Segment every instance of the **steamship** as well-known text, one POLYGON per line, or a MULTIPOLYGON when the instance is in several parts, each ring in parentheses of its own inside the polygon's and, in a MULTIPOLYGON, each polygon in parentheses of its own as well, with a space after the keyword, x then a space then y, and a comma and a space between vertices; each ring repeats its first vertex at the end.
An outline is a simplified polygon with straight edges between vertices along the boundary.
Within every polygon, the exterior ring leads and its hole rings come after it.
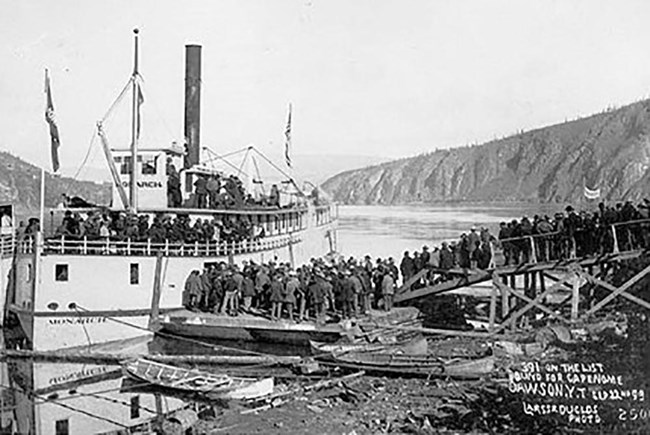
MULTIPOLYGON (((243 207, 236 209, 216 209, 196 208, 190 200, 194 184, 198 177, 211 174, 214 169, 200 162, 200 123, 201 45, 186 45, 185 110, 185 147, 147 147, 139 143, 139 119, 140 77, 137 69, 138 37, 135 33, 135 66, 128 86, 132 87, 131 145, 128 149, 111 148, 102 124, 98 123, 98 133, 112 177, 112 209, 150 216, 185 214, 192 222, 198 219, 246 219, 258 232, 258 237, 234 242, 223 241, 184 243, 125 240, 55 237, 47 231, 57 227, 67 212, 78 213, 83 217, 101 208, 89 207, 74 208, 58 207, 43 214, 52 221, 42 223, 40 233, 19 240, 4 234, 2 246, 2 286, 7 289, 5 309, 5 324, 13 326, 9 345, 37 351, 86 349, 125 340, 137 341, 144 335, 151 335, 152 321, 182 310, 184 284, 190 272, 223 261, 239 264, 245 260, 261 263, 272 261, 301 265, 314 257, 319 257, 336 251, 336 229, 338 212, 335 204, 310 200, 309 195, 295 195, 292 203, 281 207, 243 207), (180 171, 182 206, 170 207, 168 201, 166 165, 172 163, 180 171)), ((229 319, 221 321, 228 330, 229 319)))

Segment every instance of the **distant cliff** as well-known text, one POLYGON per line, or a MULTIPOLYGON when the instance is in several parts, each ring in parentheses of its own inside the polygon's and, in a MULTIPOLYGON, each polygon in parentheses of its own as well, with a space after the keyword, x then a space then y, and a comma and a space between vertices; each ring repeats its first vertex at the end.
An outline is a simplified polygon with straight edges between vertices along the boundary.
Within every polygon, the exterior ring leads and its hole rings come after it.
POLYGON ((585 118, 534 130, 476 146, 434 151, 432 153, 341 173, 328 179, 322 186, 337 202, 352 204, 405 204, 417 202, 468 201, 495 201, 576 202, 582 198, 584 184, 591 188, 600 188, 602 200, 638 199, 650 195, 650 101, 646 100, 585 118))
MULTIPOLYGON (((40 179, 41 173, 40 168, 30 164, 21 159, 6 152, 0 151, 0 204, 14 204, 19 215, 34 214, 39 210, 40 202, 40 179)), ((61 202, 61 194, 66 193, 71 196, 79 196, 92 203, 108 205, 110 201, 110 185, 105 185, 84 181, 75 181, 71 178, 54 176, 46 172, 45 195, 45 207, 53 207, 61 202)))

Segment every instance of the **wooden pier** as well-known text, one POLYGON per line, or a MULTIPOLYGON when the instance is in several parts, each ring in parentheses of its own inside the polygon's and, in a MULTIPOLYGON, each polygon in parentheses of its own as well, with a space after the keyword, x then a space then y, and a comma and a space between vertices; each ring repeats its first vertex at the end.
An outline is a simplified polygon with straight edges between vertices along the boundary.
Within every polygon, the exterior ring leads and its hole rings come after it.
POLYGON ((398 288, 394 300, 396 304, 405 305, 417 299, 433 296, 487 282, 492 284, 489 307, 488 333, 492 335, 517 328, 521 324, 527 324, 535 314, 537 319, 543 318, 560 324, 573 325, 590 321, 601 310, 616 300, 624 299, 638 306, 650 310, 650 297, 644 297, 645 287, 639 284, 650 275, 650 257, 646 259, 648 249, 619 249, 617 240, 611 252, 594 256, 576 257, 574 249, 569 258, 550 261, 536 261, 533 236, 529 236, 533 250, 528 262, 514 265, 496 265, 494 260, 488 269, 456 269, 444 270, 433 266, 423 269, 398 288), (618 285, 613 285, 614 273, 626 270, 626 279, 621 284, 619 272, 618 285), (548 299, 559 294, 565 295, 559 302, 551 303, 548 299), (415 288, 425 282, 424 286, 415 288))

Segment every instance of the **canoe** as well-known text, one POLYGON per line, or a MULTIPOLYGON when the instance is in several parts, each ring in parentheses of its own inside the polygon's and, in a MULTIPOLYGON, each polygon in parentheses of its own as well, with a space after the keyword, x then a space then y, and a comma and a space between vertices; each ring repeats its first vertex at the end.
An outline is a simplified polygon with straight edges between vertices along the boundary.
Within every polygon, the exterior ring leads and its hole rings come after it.
POLYGON ((427 354, 428 346, 428 340, 424 337, 420 336, 402 343, 379 343, 357 342, 324 343, 316 341, 309 341, 312 355, 316 356, 326 354, 342 354, 350 352, 378 352, 394 354, 415 355, 423 355, 427 354))
POLYGON ((127 361, 121 365, 126 375, 140 382, 144 382, 153 386, 185 393, 198 393, 213 399, 235 399, 239 400, 259 398, 272 393, 274 386, 274 381, 272 377, 262 379, 230 376, 226 374, 215 374, 203 371, 178 367, 141 358, 127 361))
POLYGON ((140 358, 127 361, 122 365, 126 374, 131 377, 157 386, 181 391, 192 392, 209 392, 217 388, 229 386, 232 382, 231 376, 223 374, 214 374, 197 370, 188 369, 164 364, 146 359, 140 358))

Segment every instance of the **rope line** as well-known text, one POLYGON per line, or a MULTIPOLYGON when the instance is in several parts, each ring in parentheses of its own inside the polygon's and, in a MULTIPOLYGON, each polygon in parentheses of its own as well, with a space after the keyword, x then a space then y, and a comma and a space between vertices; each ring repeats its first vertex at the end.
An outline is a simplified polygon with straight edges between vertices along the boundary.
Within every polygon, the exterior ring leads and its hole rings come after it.
MULTIPOLYGON (((242 353, 246 353, 257 356, 268 357, 273 357, 273 355, 268 354, 251 350, 241 349, 233 347, 215 344, 187 337, 180 336, 160 331, 155 334, 163 337, 175 339, 182 341, 207 347, 217 350, 218 349, 223 349, 242 353)), ((107 315, 106 318, 114 322, 135 328, 136 329, 152 333, 150 329, 128 322, 107 315)), ((90 312, 92 311, 78 305, 76 306, 80 311, 90 312)))

